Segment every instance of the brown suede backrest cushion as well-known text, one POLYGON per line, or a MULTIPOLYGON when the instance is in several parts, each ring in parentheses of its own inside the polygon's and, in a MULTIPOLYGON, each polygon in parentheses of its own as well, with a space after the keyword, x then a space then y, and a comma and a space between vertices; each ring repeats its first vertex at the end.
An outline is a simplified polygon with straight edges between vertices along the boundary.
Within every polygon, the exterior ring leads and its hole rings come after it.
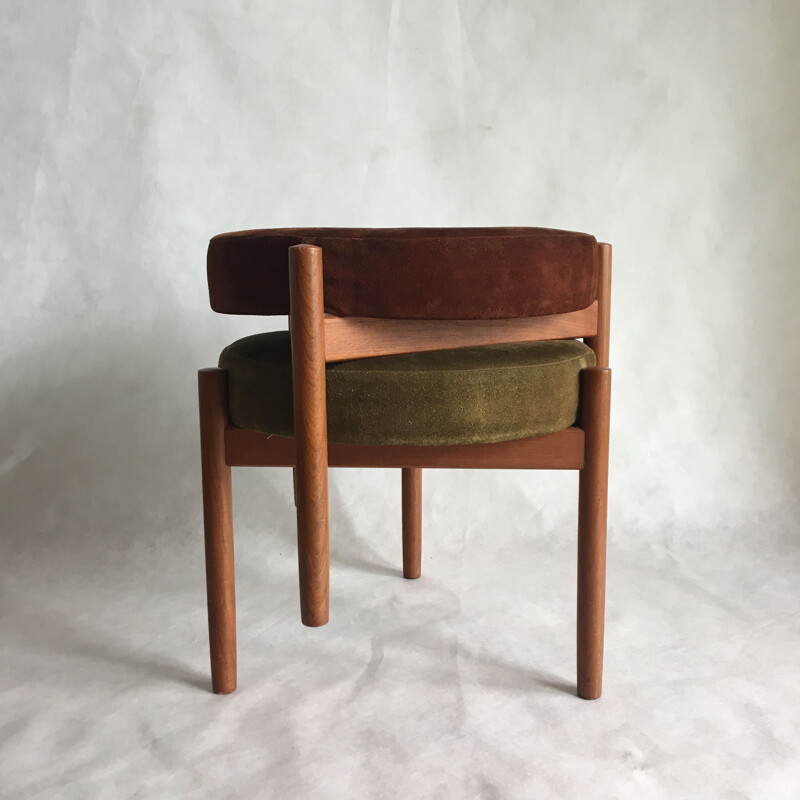
POLYGON ((587 234, 539 228, 514 227, 510 228, 437 228, 373 229, 309 228, 255 230, 221 234, 210 240, 207 264, 211 306, 215 311, 231 314, 284 315, 289 312, 288 247, 302 242, 322 247, 325 311, 336 315, 404 319, 494 319, 539 316, 585 309, 596 299, 598 263, 596 238, 587 234))

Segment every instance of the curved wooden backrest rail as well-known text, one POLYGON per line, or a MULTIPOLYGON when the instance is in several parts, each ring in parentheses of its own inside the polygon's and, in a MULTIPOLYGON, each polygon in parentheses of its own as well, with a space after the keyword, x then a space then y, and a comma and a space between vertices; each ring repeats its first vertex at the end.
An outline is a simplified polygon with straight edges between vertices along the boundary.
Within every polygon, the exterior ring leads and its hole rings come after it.
POLYGON ((598 304, 596 300, 591 306, 579 311, 539 317, 491 320, 399 320, 325 315, 325 361, 331 362, 375 356, 456 348, 481 345, 572 338, 595 337, 598 332, 598 304))

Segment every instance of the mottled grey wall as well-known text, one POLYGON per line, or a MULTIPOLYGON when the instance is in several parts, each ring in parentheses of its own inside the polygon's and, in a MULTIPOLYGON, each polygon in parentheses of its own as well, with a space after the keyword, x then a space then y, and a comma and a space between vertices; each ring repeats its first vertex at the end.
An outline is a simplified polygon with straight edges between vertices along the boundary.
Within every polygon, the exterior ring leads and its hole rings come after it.
MULTIPOLYGON (((284 321, 225 318, 209 311, 203 272, 206 239, 222 230, 289 225, 543 225, 589 231, 615 245, 612 362, 614 368, 612 530, 621 546, 629 537, 669 540, 733 529, 778 544, 796 520, 798 480, 800 229, 798 121, 800 5, 795 2, 291 2, 2 2, 3 121, 2 270, 1 517, 5 542, 32 537, 145 536, 150 540, 198 533, 199 509, 195 375, 231 339, 284 321)), ((501 500, 505 518, 538 510, 548 531, 574 518, 573 478, 560 475, 436 473, 425 485, 456 510, 480 491, 501 500)), ((264 526, 264 499, 289 490, 283 476, 265 472, 238 476, 237 500, 244 526, 264 526)), ((336 473, 332 496, 336 514, 346 515, 360 476, 336 473)), ((363 477, 377 506, 400 490, 397 478, 377 472, 363 477)))

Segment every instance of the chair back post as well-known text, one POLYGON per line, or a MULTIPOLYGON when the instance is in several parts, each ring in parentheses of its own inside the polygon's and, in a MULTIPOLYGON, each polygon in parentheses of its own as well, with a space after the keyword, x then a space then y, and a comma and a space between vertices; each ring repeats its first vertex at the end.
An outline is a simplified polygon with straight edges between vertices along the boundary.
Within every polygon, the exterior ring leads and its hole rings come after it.
POLYGON ((599 269, 597 301, 598 305, 597 316, 597 335, 585 338, 585 342, 594 350, 596 358, 596 367, 609 367, 610 309, 611 281, 612 263, 612 245, 605 243, 598 244, 599 252, 599 269))
POLYGON ((584 464, 579 479, 577 606, 577 679, 578 695, 585 699, 597 699, 602 693, 604 637, 607 530, 607 491, 608 487, 611 372, 609 365, 610 295, 611 279, 611 245, 599 244, 600 266, 598 285, 598 309, 597 334, 584 340, 595 352, 596 366, 583 369, 581 377, 580 424, 585 434, 584 464))
POLYGON ((302 244, 289 247, 290 327, 296 464, 295 483, 298 515, 298 548, 302 622, 310 626, 324 625, 328 620, 329 594, 329 571, 328 464, 322 248, 315 246, 302 244))

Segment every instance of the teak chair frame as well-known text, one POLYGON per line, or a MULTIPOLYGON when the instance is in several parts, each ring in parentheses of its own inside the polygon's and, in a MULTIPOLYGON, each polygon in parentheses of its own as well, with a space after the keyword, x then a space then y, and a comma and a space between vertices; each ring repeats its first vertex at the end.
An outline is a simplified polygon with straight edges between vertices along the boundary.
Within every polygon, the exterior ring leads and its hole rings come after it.
POLYGON ((597 301, 586 310, 544 317, 504 320, 416 321, 332 317, 324 314, 322 248, 303 244, 289 247, 290 303, 295 438, 272 436, 229 424, 228 373, 220 368, 201 369, 198 374, 206 565, 212 686, 215 693, 230 693, 236 688, 237 672, 231 466, 293 466, 297 518, 301 619, 308 626, 325 625, 329 615, 329 562, 328 467, 397 467, 402 469, 402 542, 404 578, 420 577, 422 468, 579 469, 577 612, 577 694, 584 699, 597 699, 602 687, 605 593, 607 492, 611 372, 608 365, 612 246, 599 244, 600 264, 597 301), (490 444, 427 446, 365 446, 327 442, 325 362, 364 357, 492 343, 553 339, 582 337, 595 353, 597 365, 581 371, 579 424, 549 435, 490 444))

